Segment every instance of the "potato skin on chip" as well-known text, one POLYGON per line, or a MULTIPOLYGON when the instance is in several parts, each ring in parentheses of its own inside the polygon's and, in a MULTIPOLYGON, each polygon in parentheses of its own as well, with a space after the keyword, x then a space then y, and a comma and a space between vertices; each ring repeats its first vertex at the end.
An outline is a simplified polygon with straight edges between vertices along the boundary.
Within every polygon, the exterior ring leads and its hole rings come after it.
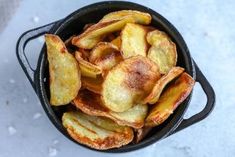
POLYGON ((160 74, 158 66, 153 62, 149 59, 145 57, 138 55, 140 56, 131 57, 121 62, 109 71, 103 83, 102 94, 102 100, 104 105, 111 110, 115 112, 121 112, 125 111, 129 109, 140 102, 150 93, 156 81, 160 78, 160 74))
POLYGON ((83 76, 95 78, 102 73, 102 70, 97 66, 85 60, 81 57, 81 53, 78 51, 75 52, 75 57, 79 64, 80 69, 81 71, 81 75, 83 76))
POLYGON ((102 103, 100 96, 100 95, 93 93, 87 90, 80 90, 80 91, 77 96, 73 101, 74 105, 85 113, 90 115, 107 117, 115 121, 117 124, 129 126, 135 128, 139 128, 143 127, 145 118, 147 115, 148 108, 146 104, 142 105, 143 104, 139 104, 135 106, 124 112, 119 113, 111 111, 105 107, 102 103))
POLYGON ((130 17, 120 20, 115 20, 107 22, 102 22, 95 24, 88 28, 81 34, 80 35, 73 38, 72 40, 72 44, 80 48, 88 49, 92 49, 96 44, 102 40, 105 36, 106 35, 120 30, 124 27, 126 23, 133 23, 134 21, 134 19, 130 17))
POLYGON ((75 140, 80 143, 88 146, 95 149, 104 150, 114 148, 118 148, 131 142, 133 138, 133 131, 130 127, 124 126, 120 126, 114 122, 108 119, 94 116, 90 116, 83 113, 79 111, 73 112, 67 112, 63 114, 62 121, 63 126, 67 129, 68 134, 75 140))
POLYGON ((81 81, 80 76, 81 78, 80 70, 77 62, 73 55, 68 52, 63 42, 57 35, 47 34, 46 33, 45 38, 47 49, 47 56, 49 64, 50 80, 50 104, 56 106, 65 105, 69 103, 75 98, 81 86, 81 81))
POLYGON ((149 127, 153 127, 158 125, 164 122, 173 112, 188 96, 191 92, 195 83, 195 82, 191 76, 184 72, 184 73, 179 76, 176 81, 172 82, 166 90, 165 90, 156 104, 155 103, 152 109, 151 108, 145 122, 145 126, 149 127))
POLYGON ((155 30, 153 31, 148 33, 147 36, 147 40, 150 45, 152 45, 148 51, 148 53, 147 57, 154 61, 159 66, 161 74, 166 74, 170 69, 176 65, 177 59, 177 53, 176 46, 165 33, 157 30, 155 30))
POLYGON ((135 19, 135 23, 137 23, 141 24, 146 25, 151 23, 151 19, 152 19, 151 15, 147 13, 134 10, 122 10, 120 11, 112 12, 104 16, 100 21, 101 22, 105 22, 115 20, 120 20, 127 17, 131 17, 135 19))
POLYGON ((104 72, 108 71, 109 70, 114 66, 123 60, 122 56, 121 56, 120 52, 116 46, 110 43, 106 42, 99 42, 96 47, 92 49, 90 56, 89 61, 94 64, 101 68, 103 71, 104 72))
POLYGON ((171 81, 177 77, 181 74, 183 73, 184 69, 185 68, 177 67, 173 67, 167 74, 163 76, 157 81, 152 90, 150 94, 145 98, 143 103, 146 103, 153 104, 157 102, 160 96, 160 95, 167 84, 171 81))
POLYGON ((137 24, 128 23, 123 29, 121 33, 121 51, 123 58, 127 58, 138 55, 146 56, 148 47, 147 40, 146 42, 147 29, 144 29, 146 28, 142 26, 137 24))

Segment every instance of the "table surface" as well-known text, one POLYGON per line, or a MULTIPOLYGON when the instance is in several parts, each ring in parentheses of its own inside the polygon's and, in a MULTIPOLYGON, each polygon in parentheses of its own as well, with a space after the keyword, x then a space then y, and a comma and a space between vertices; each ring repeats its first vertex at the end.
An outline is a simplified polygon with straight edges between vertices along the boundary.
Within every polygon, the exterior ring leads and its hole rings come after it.
MULTIPOLYGON (((168 156, 195 157, 201 156, 205 157, 218 156, 228 157, 235 153, 235 106, 234 108, 235 97, 233 92, 235 87, 235 54, 234 50, 235 40, 235 14, 234 10, 235 6, 235 1, 231 0, 224 1, 212 0, 202 1, 198 0, 194 1, 179 0, 171 1, 136 0, 135 2, 142 4, 151 8, 163 15, 177 28, 184 38, 188 46, 192 56, 215 90, 217 96, 215 109, 209 117, 202 121, 180 132, 146 148, 134 152, 121 154, 125 156, 168 156)), ((0 157, 31 157, 54 156, 62 157, 67 156, 77 156, 88 155, 92 157, 105 156, 110 156, 114 154, 106 154, 90 151, 80 146, 76 145, 67 139, 59 132, 55 128, 51 123, 44 112, 35 93, 17 61, 15 53, 15 47, 18 37, 25 31, 60 19, 79 8, 98 1, 87 0, 85 1, 72 0, 68 1, 64 0, 59 1, 53 0, 49 1, 43 0, 32 1, 28 0, 22 0, 17 9, 5 28, 0 34, 0 123, 0 157)), ((206 98, 199 84, 196 84, 191 102, 185 118, 197 113, 202 110, 206 102, 206 98)), ((43 38, 38 38, 31 42, 27 49, 27 53, 33 65, 35 66, 39 50, 43 42, 43 38)))

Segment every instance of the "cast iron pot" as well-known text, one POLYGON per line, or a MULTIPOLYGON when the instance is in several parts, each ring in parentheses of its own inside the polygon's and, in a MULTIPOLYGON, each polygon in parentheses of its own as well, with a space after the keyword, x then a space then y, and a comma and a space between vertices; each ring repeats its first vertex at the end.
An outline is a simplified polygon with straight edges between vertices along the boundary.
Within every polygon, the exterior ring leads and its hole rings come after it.
MULTIPOLYGON (((19 62, 31 84, 39 98, 44 109, 51 121, 59 131, 69 139, 80 145, 69 136, 61 122, 61 116, 65 110, 65 106, 57 107, 52 107, 49 103, 49 93, 48 76, 49 78, 48 69, 48 64, 45 43, 42 49, 39 56, 36 70, 32 69, 25 54, 25 47, 29 41, 46 33, 50 33, 59 35, 64 40, 68 39, 72 35, 80 33, 85 24, 97 22, 106 14, 114 11, 128 9, 141 11, 150 13, 152 16, 152 21, 151 25, 167 33, 177 45, 178 59, 177 65, 185 68, 186 72, 192 76, 202 87, 207 97, 207 102, 205 107, 202 111, 188 119, 184 119, 184 114, 189 105, 191 95, 187 98, 163 124, 154 128, 144 140, 137 144, 130 144, 116 149, 106 150, 102 152, 127 152, 143 148, 154 143, 191 125, 207 117, 214 107, 215 99, 215 94, 211 86, 198 67, 191 57, 189 51, 185 42, 180 34, 172 24, 159 14, 151 9, 141 5, 129 2, 115 1, 108 1, 104 2, 101 2, 86 6, 74 12, 65 18, 38 28, 30 30, 22 34, 18 41, 16 51, 19 62)), ((87 147, 88 148, 94 150, 94 149, 87 147)))

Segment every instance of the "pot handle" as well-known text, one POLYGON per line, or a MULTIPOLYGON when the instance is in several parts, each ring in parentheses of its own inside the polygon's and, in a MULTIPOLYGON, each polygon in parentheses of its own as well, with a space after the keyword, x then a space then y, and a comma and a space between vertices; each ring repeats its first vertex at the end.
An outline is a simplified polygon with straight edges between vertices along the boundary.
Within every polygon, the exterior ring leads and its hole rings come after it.
POLYGON ((187 119, 184 119, 175 130, 171 133, 169 134, 173 134, 186 128, 191 125, 200 121, 207 117, 211 112, 213 109, 215 105, 215 93, 212 87, 201 71, 198 67, 194 60, 193 62, 194 62, 196 73, 196 81, 199 82, 203 90, 206 95, 207 99, 207 101, 206 105, 202 111, 198 113, 187 119))
POLYGON ((16 54, 19 62, 22 68, 31 84, 35 91, 35 89, 34 76, 36 71, 37 70, 33 69, 29 62, 27 57, 25 53, 25 48, 28 42, 44 34, 49 32, 49 30, 58 22, 54 22, 34 29, 32 29, 22 34, 19 38, 17 42, 16 49, 16 54))

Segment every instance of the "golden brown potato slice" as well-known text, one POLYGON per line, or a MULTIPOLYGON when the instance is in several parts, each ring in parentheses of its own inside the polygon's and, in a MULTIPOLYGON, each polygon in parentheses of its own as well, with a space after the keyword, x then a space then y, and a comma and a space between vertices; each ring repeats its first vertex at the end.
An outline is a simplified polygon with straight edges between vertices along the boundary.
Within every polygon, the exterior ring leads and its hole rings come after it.
POLYGON ((75 57, 77 60, 79 64, 79 66, 81 70, 81 75, 83 76, 95 78, 102 73, 102 70, 97 66, 85 60, 81 57, 81 53, 77 51, 75 53, 75 57))
POLYGON ((188 96, 190 93, 193 87, 195 82, 191 76, 184 72, 185 73, 181 74, 179 78, 177 78, 177 80, 171 84, 170 85, 163 93, 156 104, 155 103, 153 107, 150 111, 149 114, 146 119, 145 124, 145 126, 152 127, 156 126, 164 122, 173 112, 188 96))
POLYGON ((50 104, 56 106, 68 104, 69 102, 75 98, 81 86, 80 71, 78 64, 76 60, 73 56, 73 55, 68 52, 63 42, 57 35, 47 34, 46 33, 45 38, 45 39, 47 47, 47 56, 49 64, 50 82, 50 104))
POLYGON ((90 91, 95 92, 93 93, 101 94, 103 79, 101 76, 96 77, 98 78, 83 77, 81 79, 82 83, 82 87, 83 87, 89 90, 90 91))
POLYGON ((160 77, 160 73, 158 68, 156 64, 149 59, 145 57, 138 55, 140 56, 131 57, 121 62, 110 70, 103 82, 102 94, 102 99, 105 106, 111 110, 115 112, 121 112, 125 111, 129 109, 143 100, 151 91, 155 83, 160 77))
POLYGON ((78 36, 74 37, 72 40, 72 44, 80 48, 89 49, 91 49, 107 35, 114 32, 121 30, 126 24, 127 23, 131 23, 135 22, 133 18, 129 17, 121 20, 115 20, 107 22, 100 22, 89 27, 88 29, 78 36))
POLYGON ((148 32, 147 37, 146 35, 147 41, 150 45, 155 45, 155 44, 157 45, 161 43, 161 42, 167 40, 165 41, 170 41, 170 39, 168 35, 166 33, 155 29, 154 31, 152 27, 152 31, 148 32))
POLYGON ((106 22, 114 20, 120 20, 127 17, 131 17, 135 19, 135 23, 144 24, 142 25, 147 25, 151 23, 151 20, 152 18, 150 14, 134 10, 122 10, 120 11, 112 12, 104 16, 100 21, 101 22, 106 22))
POLYGON ((106 42, 99 42, 96 47, 91 51, 91 55, 90 56, 89 61, 94 64, 101 68, 103 71, 104 72, 108 71, 109 70, 114 66, 123 60, 122 56, 121 56, 120 52, 116 46, 110 43, 106 42))
POLYGON ((170 69, 176 65, 177 59, 177 53, 176 46, 165 33, 157 30, 150 32, 147 35, 147 39, 148 43, 152 45, 150 49, 149 48, 147 57, 154 61, 159 67, 160 69, 161 74, 165 74, 169 72, 170 69))
POLYGON ((128 23, 124 28, 121 33, 121 51, 123 58, 127 58, 138 55, 146 56, 147 52, 148 46, 146 39, 147 30, 142 26, 137 24, 128 23))
POLYGON ((106 108, 104 106, 101 100, 100 95, 93 93, 87 90, 81 90, 73 101, 74 105, 85 113, 90 115, 107 117, 113 120, 120 125, 125 125, 130 126, 134 128, 141 128, 144 124, 144 120, 147 114, 148 108, 149 107, 145 104, 143 105, 139 104, 135 106, 124 112, 117 113, 117 112, 110 111, 106 108))
POLYGON ((159 79, 154 86, 150 94, 145 98, 143 103, 146 103, 153 104, 157 102, 160 96, 160 95, 167 84, 177 77, 181 74, 183 73, 184 69, 185 68, 177 67, 173 67, 170 71, 159 79))
POLYGON ((113 41, 112 39, 111 43, 116 46, 120 51, 121 47, 121 37, 120 36, 116 37, 113 41))
POLYGON ((143 140, 146 136, 152 129, 151 127, 142 127, 144 128, 137 129, 136 132, 133 142, 136 143, 138 143, 143 140))
POLYGON ((133 131, 130 127, 124 126, 120 126, 111 120, 104 118, 94 116, 90 116, 78 111, 75 112, 67 112, 63 114, 62 121, 63 125, 67 130, 68 134, 75 140, 80 143, 96 149, 102 150, 114 148, 118 148, 131 142, 133 138, 133 131))

